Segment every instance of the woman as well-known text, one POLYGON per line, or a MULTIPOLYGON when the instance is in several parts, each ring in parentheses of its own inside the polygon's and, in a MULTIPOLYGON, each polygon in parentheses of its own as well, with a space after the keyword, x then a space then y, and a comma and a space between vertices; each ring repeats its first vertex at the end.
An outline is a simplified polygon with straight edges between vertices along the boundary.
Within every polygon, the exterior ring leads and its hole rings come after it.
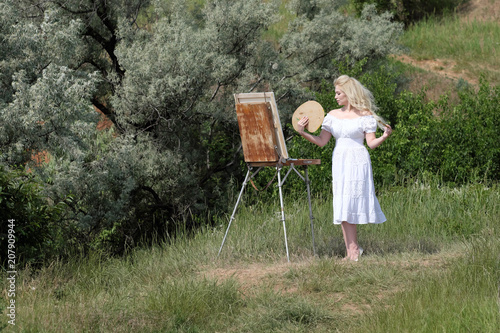
POLYGON ((364 145, 364 139, 371 149, 375 149, 392 134, 392 128, 375 114, 376 108, 372 93, 355 79, 346 75, 342 75, 334 81, 336 102, 343 108, 330 111, 324 119, 319 137, 303 131, 309 121, 308 117, 304 117, 298 122, 299 134, 309 141, 321 147, 328 143, 333 134, 336 142, 332 158, 332 173, 334 224, 341 224, 347 253, 345 260, 357 261, 363 250, 357 243, 357 224, 382 223, 386 220, 375 194, 372 170, 369 154, 364 145), (384 131, 383 135, 377 138, 375 134, 378 124, 384 131))

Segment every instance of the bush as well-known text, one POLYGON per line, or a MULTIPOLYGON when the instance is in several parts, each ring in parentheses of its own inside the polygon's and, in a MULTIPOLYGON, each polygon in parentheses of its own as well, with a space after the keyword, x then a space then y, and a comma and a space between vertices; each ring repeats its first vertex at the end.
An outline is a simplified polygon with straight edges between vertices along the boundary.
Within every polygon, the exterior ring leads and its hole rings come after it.
POLYGON ((398 172, 408 176, 413 176, 423 172, 439 174, 443 181, 455 185, 486 180, 499 181, 500 145, 494 133, 498 133, 500 129, 500 123, 496 115, 499 109, 500 96, 498 87, 492 87, 483 80, 477 93, 471 88, 460 91, 460 102, 455 105, 450 104, 446 96, 442 97, 438 103, 424 102, 425 91, 417 95, 405 92, 396 99, 399 107, 395 134, 380 151, 373 154, 375 158, 374 169, 380 170, 384 161, 381 156, 387 157, 387 150, 392 151, 393 157, 390 163, 398 172))
POLYGON ((365 5, 370 4, 376 4, 377 9, 379 12, 383 12, 387 11, 393 14, 396 20, 403 23, 407 26, 431 15, 440 15, 447 12, 455 10, 459 5, 465 2, 464 0, 386 0, 352 0, 351 2, 358 16, 362 11, 365 5))
POLYGON ((500 177, 500 144, 498 138, 500 131, 500 120, 498 116, 500 109, 500 86, 491 86, 484 79, 480 79, 480 86, 477 92, 469 86, 459 92, 460 102, 457 106, 446 105, 440 117, 440 126, 438 130, 439 138, 442 144, 440 153, 441 165, 441 170, 446 180, 461 183, 468 180, 477 180, 488 179, 498 181, 500 177))
POLYGON ((36 266, 54 255, 63 247, 61 242, 62 228, 56 223, 60 220, 63 204, 51 205, 41 196, 41 187, 33 176, 20 168, 10 169, 0 165, 0 214, 1 218, 0 225, 0 235, 1 245, 0 252, 2 260, 0 263, 4 268, 7 263, 7 239, 9 230, 8 221, 14 220, 15 249, 16 257, 16 265, 32 264, 36 266))

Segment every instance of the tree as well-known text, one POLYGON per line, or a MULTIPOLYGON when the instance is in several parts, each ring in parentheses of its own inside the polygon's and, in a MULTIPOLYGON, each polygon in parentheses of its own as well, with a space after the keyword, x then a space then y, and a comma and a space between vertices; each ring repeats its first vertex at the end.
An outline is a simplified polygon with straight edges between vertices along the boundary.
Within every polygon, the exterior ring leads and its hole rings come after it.
POLYGON ((279 42, 263 39, 263 32, 279 19, 276 3, 261 0, 188 2, 179 0, 165 1, 76 0, 60 1, 8 0, 0 9, 0 27, 2 77, 0 146, 3 164, 28 163, 34 151, 47 151, 51 156, 51 163, 30 167, 44 179, 44 192, 56 203, 70 194, 75 199, 68 203, 70 217, 89 240, 100 239, 116 240, 120 250, 126 242, 132 243, 146 233, 174 231, 176 220, 194 221, 206 209, 225 209, 230 204, 225 197, 229 185, 228 178, 240 176, 241 150, 232 94, 239 92, 275 91, 284 123, 289 121, 291 112, 304 100, 312 97, 310 90, 325 79, 330 80, 339 73, 332 59, 374 59, 393 52, 401 26, 391 22, 388 14, 377 15, 373 6, 366 9, 360 18, 345 17, 331 1, 312 1, 315 10, 303 12, 303 1, 290 1, 290 9, 296 16, 279 42), (116 125, 109 131, 99 132, 94 129, 97 119, 94 107, 103 111, 116 125))

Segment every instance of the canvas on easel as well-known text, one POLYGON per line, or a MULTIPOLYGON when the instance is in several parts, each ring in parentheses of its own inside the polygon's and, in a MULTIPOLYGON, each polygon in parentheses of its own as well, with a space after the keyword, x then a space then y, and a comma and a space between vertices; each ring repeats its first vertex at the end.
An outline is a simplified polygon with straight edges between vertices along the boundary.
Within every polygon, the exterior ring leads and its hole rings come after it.
POLYGON ((262 103, 248 104, 236 104, 236 110, 245 162, 249 163, 256 162, 278 162, 280 159, 275 135, 270 135, 274 130, 274 125, 271 112, 270 103, 262 103))
POLYGON ((277 106, 273 92, 263 92, 261 93, 242 93, 234 95, 240 133, 244 152, 245 162, 276 162, 280 160, 283 162, 289 158, 282 129, 277 106))
POLYGON ((272 92, 264 92, 262 93, 249 93, 235 94, 235 104, 244 157, 248 170, 222 242, 218 255, 219 256, 225 243, 231 224, 235 217, 236 212, 247 183, 264 167, 275 167, 277 172, 281 211, 281 217, 284 232, 287 260, 290 261, 288 248, 282 188, 285 181, 292 170, 305 182, 307 190, 313 249, 314 256, 316 254, 314 240, 314 234, 313 219, 310 194, 310 183, 308 175, 308 165, 320 164, 320 159, 293 159, 289 157, 282 129, 276 102, 272 92), (290 167, 282 181, 281 177, 281 170, 285 165, 290 167), (294 166, 305 166, 305 176, 303 176, 294 166), (252 167, 258 167, 257 171, 252 173, 252 167))

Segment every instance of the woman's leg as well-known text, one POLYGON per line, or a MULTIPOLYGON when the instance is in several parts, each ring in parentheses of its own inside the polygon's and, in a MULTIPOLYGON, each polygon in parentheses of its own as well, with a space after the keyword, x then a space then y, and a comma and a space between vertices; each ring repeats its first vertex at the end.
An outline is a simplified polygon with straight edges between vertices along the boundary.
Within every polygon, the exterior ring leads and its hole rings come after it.
POLYGON ((346 231, 345 224, 347 224, 347 222, 343 221, 341 224, 343 235, 344 240, 346 249, 346 257, 343 259, 348 259, 350 258, 350 254, 349 245, 347 240, 347 236, 346 231))
POLYGON ((344 220, 341 225, 344 237, 347 253, 347 258, 351 260, 356 260, 359 255, 359 247, 357 241, 357 226, 354 224, 350 224, 344 220))

